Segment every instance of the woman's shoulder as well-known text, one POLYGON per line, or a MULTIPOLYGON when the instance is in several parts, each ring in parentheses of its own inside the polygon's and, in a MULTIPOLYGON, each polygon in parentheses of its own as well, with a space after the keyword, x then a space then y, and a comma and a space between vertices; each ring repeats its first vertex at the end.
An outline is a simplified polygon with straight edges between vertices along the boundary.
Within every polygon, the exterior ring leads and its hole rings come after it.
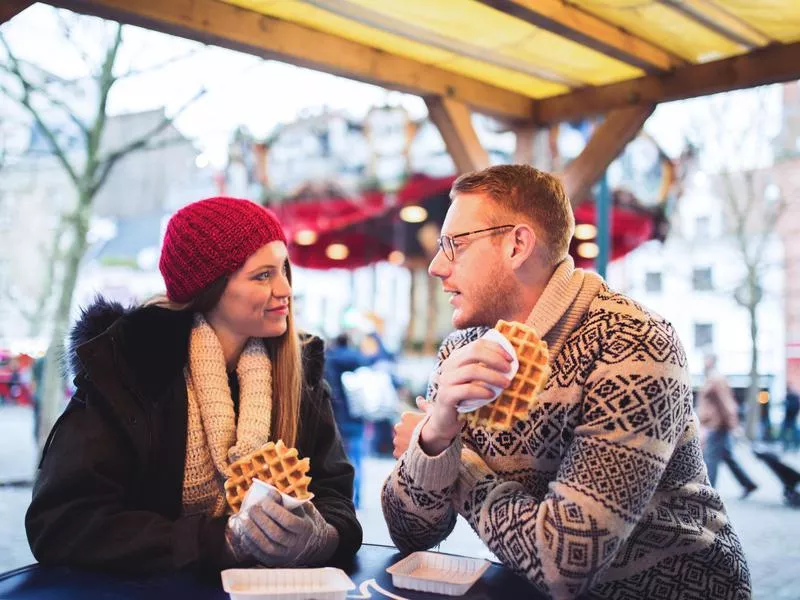
POLYGON ((325 359, 325 345, 323 340, 319 337, 302 331, 299 335, 303 365, 304 382, 306 386, 316 387, 322 382, 325 359))
POLYGON ((81 310, 81 315, 70 333, 69 358, 73 373, 77 373, 87 366, 82 363, 87 353, 80 350, 96 344, 112 344, 131 367, 140 367, 142 372, 151 373, 150 369, 156 367, 174 369, 180 369, 187 350, 186 345, 192 321, 192 315, 184 311, 176 311, 153 305, 127 307, 99 296, 95 301, 81 310))

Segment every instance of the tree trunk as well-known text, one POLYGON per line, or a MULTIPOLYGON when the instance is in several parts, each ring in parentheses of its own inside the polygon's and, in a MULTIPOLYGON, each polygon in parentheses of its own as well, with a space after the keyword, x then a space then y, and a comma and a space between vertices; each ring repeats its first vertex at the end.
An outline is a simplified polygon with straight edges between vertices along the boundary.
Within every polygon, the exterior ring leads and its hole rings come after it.
POLYGON ((65 385, 65 375, 68 369, 64 344, 69 325, 73 295, 77 283, 80 264, 87 248, 86 238, 89 224, 89 209, 93 198, 87 190, 81 189, 78 194, 78 205, 67 229, 71 235, 71 244, 64 259, 64 274, 53 321, 53 328, 46 356, 43 375, 43 389, 39 398, 40 406, 38 431, 37 431, 39 450, 43 449, 48 436, 60 413, 65 385))
POLYGON ((56 268, 60 261, 60 244, 65 224, 64 218, 61 218, 53 238, 51 247, 46 254, 46 259, 47 263, 44 283, 36 301, 36 306, 29 322, 29 336, 36 339, 42 332, 42 325, 46 320, 46 314, 48 305, 53 294, 52 290, 56 275, 56 268))

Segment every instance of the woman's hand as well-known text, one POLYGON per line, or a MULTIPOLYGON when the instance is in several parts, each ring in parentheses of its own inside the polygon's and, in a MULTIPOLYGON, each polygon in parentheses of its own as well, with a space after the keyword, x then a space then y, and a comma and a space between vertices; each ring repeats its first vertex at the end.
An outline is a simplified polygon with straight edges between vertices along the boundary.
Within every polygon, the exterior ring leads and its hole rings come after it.
POLYGON ((280 494, 275 490, 269 490, 269 494, 258 503, 230 517, 226 534, 228 546, 237 562, 243 562, 249 558, 269 567, 323 564, 332 556, 338 544, 338 532, 327 522, 310 501, 292 511, 282 505, 280 494))

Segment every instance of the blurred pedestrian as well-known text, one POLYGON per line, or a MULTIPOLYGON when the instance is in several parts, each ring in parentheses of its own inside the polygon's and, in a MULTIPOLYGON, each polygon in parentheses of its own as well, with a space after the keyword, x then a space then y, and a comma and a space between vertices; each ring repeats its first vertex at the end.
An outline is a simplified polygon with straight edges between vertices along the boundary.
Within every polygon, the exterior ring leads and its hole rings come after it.
POLYGON ((342 382, 342 373, 354 371, 360 367, 367 365, 368 361, 359 349, 352 346, 349 337, 346 333, 342 333, 333 340, 326 350, 324 371, 326 380, 331 388, 331 401, 335 420, 341 434, 346 454, 355 469, 354 492, 354 505, 358 509, 360 500, 360 490, 364 437, 364 424, 362 416, 353 411, 342 382))
POLYGON ((699 393, 697 410, 701 425, 705 431, 703 452, 711 485, 715 487, 720 462, 725 462, 744 490, 741 498, 745 498, 758 487, 735 459, 732 452, 732 435, 739 427, 736 402, 732 391, 726 380, 717 370, 717 356, 710 354, 705 357, 705 382, 699 393))
POLYGON ((785 401, 785 412, 780 435, 783 445, 784 451, 797 450, 800 445, 800 436, 797 427, 798 412, 800 412, 800 396, 791 385, 788 385, 785 401))

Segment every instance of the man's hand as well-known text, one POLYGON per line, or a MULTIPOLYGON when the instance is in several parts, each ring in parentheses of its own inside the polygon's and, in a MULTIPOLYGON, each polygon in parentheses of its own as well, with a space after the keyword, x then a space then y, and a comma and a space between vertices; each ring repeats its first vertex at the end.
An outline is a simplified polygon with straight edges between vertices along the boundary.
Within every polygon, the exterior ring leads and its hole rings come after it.
POLYGON ((425 452, 432 456, 438 455, 447 448, 461 431, 461 424, 457 408, 461 401, 471 399, 491 399, 494 394, 488 385, 506 388, 512 380, 510 373, 512 358, 499 344, 487 340, 479 339, 453 352, 441 365, 441 371, 437 378, 438 392, 436 401, 430 409, 431 416, 420 432, 420 445, 425 452))
POLYGON ((394 429, 393 445, 394 447, 393 456, 398 459, 408 448, 413 431, 417 425, 431 409, 431 404, 419 395, 416 399, 416 405, 422 412, 407 411, 403 412, 399 423, 395 424, 394 429))

